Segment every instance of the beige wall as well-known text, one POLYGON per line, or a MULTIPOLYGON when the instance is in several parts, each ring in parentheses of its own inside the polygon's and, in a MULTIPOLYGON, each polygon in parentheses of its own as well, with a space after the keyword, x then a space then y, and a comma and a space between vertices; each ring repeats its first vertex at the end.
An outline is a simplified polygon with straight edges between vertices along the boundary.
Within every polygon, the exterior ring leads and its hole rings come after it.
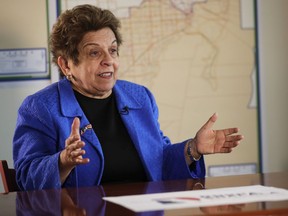
POLYGON ((263 160, 263 172, 288 171, 288 144, 287 140, 288 130, 288 84, 288 27, 287 23, 288 19, 288 0, 258 0, 258 17, 259 21, 258 25, 259 29, 259 45, 260 75, 260 95, 262 144, 263 148, 262 154, 263 160))
POLYGON ((0 24, 1 28, 0 35, 0 48, 3 49, 37 47, 43 47, 47 48, 47 30, 46 7, 46 1, 30 0, 25 1, 13 0, 0 0, 0 24))

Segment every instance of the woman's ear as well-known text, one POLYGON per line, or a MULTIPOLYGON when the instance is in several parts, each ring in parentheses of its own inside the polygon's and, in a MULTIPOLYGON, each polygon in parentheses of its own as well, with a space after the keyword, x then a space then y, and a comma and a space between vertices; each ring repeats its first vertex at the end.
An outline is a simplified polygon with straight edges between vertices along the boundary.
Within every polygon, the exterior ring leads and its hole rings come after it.
POLYGON ((71 76, 70 67, 69 69, 68 62, 64 57, 60 56, 59 56, 57 60, 57 62, 58 66, 62 69, 61 70, 66 77, 69 76, 71 76))

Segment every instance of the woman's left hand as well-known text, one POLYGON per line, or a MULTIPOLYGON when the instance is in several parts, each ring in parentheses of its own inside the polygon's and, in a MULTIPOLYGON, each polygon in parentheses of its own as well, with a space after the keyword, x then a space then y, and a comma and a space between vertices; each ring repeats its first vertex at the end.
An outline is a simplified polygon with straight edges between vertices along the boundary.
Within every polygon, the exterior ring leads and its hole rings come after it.
POLYGON ((214 113, 209 119, 200 129, 197 133, 194 139, 193 138, 194 145, 198 154, 203 154, 203 155, 207 154, 222 153, 229 153, 233 150, 232 149, 239 145, 241 140, 244 138, 242 135, 236 134, 240 130, 237 128, 230 128, 219 130, 213 130, 212 128, 218 117, 216 113, 214 113))

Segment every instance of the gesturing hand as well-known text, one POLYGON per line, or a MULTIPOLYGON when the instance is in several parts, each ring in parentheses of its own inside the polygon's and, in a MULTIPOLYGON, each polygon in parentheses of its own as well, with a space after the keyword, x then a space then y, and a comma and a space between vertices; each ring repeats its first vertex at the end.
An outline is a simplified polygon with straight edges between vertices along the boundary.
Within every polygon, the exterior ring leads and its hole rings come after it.
POLYGON ((240 135, 235 134, 238 133, 239 129, 237 128, 230 128, 219 130, 213 130, 212 128, 218 117, 216 113, 214 113, 209 119, 200 129, 197 133, 195 139, 194 137, 194 142, 198 153, 203 154, 224 153, 230 153, 234 147, 238 146, 240 142, 244 137, 240 135))
POLYGON ((85 146, 85 142, 81 141, 80 132, 80 122, 79 118, 76 117, 73 121, 72 125, 71 126, 71 131, 70 136, 66 139, 65 144, 65 148, 60 154, 60 172, 61 182, 63 183, 66 178, 74 167, 79 164, 85 164, 89 162, 89 158, 83 158, 84 153, 85 155, 85 150, 81 149, 85 146))

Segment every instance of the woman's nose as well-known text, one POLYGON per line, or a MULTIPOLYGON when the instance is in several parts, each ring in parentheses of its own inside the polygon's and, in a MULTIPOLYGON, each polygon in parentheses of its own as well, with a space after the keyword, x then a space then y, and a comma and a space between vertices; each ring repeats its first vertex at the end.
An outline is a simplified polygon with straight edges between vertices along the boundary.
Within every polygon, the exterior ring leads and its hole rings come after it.
POLYGON ((112 57, 109 53, 105 53, 105 54, 101 62, 102 65, 107 66, 111 66, 113 63, 113 58, 112 57))

